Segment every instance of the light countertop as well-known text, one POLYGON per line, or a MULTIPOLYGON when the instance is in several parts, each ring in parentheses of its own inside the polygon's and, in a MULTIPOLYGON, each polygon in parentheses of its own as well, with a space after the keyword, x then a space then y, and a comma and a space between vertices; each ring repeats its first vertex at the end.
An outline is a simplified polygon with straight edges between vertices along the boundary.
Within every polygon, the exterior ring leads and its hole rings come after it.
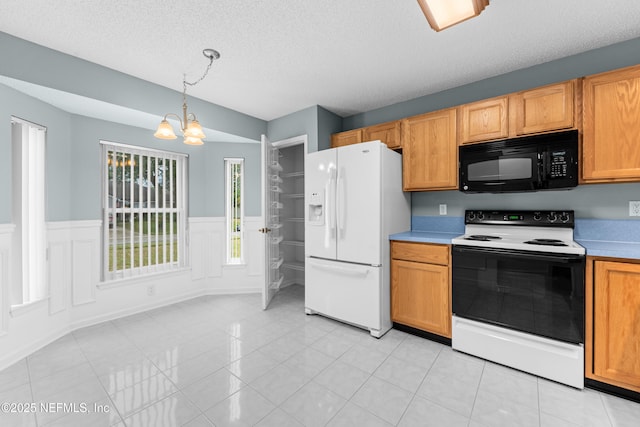
POLYGON ((400 241, 426 243, 451 244, 452 239, 459 236, 464 233, 439 232, 431 231, 406 231, 408 232, 397 233, 389 236, 389 240, 400 241))
MULTIPOLYGON (((587 255, 618 258, 640 259, 640 220, 617 220, 577 219, 574 237, 577 243, 585 247, 587 255)), ((446 217, 412 217, 412 224, 413 230, 389 235, 389 240, 425 243, 450 244, 452 239, 464 234, 464 218, 446 217)))

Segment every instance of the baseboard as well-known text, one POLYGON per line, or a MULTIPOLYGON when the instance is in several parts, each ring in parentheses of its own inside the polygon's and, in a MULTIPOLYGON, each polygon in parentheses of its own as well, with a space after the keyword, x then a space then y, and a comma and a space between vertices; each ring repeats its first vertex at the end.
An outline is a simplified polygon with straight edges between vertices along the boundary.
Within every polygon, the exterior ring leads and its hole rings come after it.
POLYGON ((84 319, 75 322, 71 322, 70 331, 74 331, 83 328, 105 322, 114 320, 141 313, 151 310, 174 304, 191 299, 206 295, 208 294, 201 289, 195 291, 170 297, 168 298, 153 301, 147 304, 142 304, 137 306, 84 319))
POLYGON ((393 329, 395 329, 417 336, 446 345, 451 346, 451 340, 452 339, 428 332, 405 325, 393 322, 393 329))
POLYGON ((640 404, 640 393, 594 380, 585 377, 585 387, 593 389, 636 402, 640 404))
POLYGON ((30 343, 28 345, 18 349, 9 354, 3 354, 0 358, 0 371, 5 369, 37 351, 71 332, 70 328, 66 327, 54 332, 53 332, 38 340, 30 343))

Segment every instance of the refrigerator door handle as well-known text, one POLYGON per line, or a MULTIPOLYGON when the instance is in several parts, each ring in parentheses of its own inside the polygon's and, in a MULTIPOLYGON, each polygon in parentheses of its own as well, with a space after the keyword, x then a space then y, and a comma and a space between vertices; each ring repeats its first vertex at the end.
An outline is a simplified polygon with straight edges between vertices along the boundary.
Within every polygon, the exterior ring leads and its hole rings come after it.
POLYGON ((337 238, 344 237, 345 228, 346 217, 345 219, 346 209, 346 196, 344 172, 344 168, 341 168, 338 174, 337 183, 337 210, 338 220, 337 222, 338 234, 337 238))
POLYGON ((327 206, 328 224, 329 231, 331 236, 335 236, 336 224, 336 214, 334 206, 336 198, 335 196, 336 188, 335 181, 336 183, 335 171, 331 170, 330 178, 327 184, 328 187, 325 192, 327 196, 327 200, 326 204, 327 206))
POLYGON ((356 277, 366 277, 369 273, 369 269, 343 267, 345 266, 329 265, 325 264, 316 262, 312 259, 308 259, 308 263, 311 267, 327 271, 335 272, 342 275, 346 275, 356 277))

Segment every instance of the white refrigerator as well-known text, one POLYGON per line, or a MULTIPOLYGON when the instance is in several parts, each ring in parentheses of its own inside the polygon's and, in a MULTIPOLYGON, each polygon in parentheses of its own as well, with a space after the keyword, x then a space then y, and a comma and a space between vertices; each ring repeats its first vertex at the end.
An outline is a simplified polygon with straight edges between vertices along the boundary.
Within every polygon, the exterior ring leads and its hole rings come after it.
POLYGON ((371 141, 307 154, 305 161, 305 310, 307 314, 321 314, 369 330, 374 337, 380 337, 391 328, 390 307, 390 273, 389 234, 410 230, 410 196, 402 191, 402 160, 400 154, 389 149, 381 141, 371 141))

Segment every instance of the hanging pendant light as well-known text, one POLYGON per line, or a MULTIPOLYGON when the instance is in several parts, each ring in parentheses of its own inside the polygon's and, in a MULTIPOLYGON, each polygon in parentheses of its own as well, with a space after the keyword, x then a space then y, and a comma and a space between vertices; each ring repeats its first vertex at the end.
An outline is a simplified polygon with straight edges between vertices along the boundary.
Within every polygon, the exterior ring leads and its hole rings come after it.
POLYGON ((188 145, 203 145, 203 140, 206 136, 203 131, 202 127, 193 113, 188 112, 187 100, 186 97, 187 85, 194 86, 204 79, 207 75, 212 65, 213 61, 220 58, 219 52, 213 49, 205 49, 202 54, 209 59, 209 64, 204 74, 196 81, 191 83, 186 81, 186 75, 183 79, 183 96, 182 117, 176 114, 170 113, 165 114, 154 135, 158 139, 176 139, 177 137, 173 129, 172 125, 168 122, 167 117, 171 116, 176 118, 180 124, 180 129, 184 137, 183 142, 188 145))

